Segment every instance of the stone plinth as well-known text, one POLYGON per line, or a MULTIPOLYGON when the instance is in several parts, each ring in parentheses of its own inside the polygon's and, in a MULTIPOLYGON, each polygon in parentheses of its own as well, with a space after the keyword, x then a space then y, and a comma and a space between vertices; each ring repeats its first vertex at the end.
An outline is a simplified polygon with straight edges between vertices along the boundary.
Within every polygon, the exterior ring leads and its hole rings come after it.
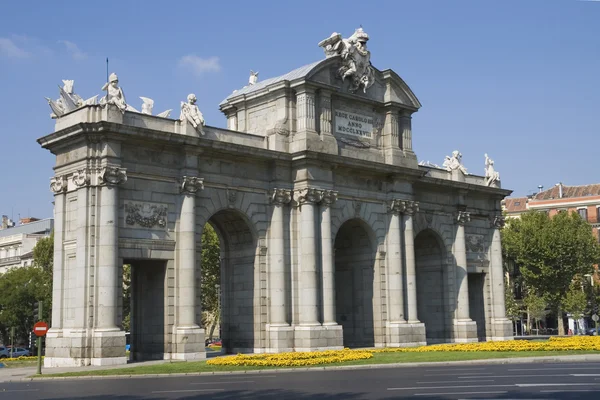
POLYGON ((425 323, 388 323, 387 326, 388 333, 387 344, 388 347, 414 347, 426 345, 426 340, 425 323))
POLYGON ((294 328, 290 326, 277 326, 269 325, 267 327, 269 343, 266 352, 269 353, 290 352, 294 351, 294 328))
POLYGON ((505 318, 504 319, 494 320, 492 322, 492 334, 491 341, 499 341, 512 340, 514 339, 513 332, 513 325, 511 321, 505 318))
POLYGON ((476 342, 478 341, 477 326, 476 322, 471 320, 454 320, 453 324, 455 336, 453 341, 457 343, 463 343, 476 342))
POLYGON ((311 351, 334 350, 339 350, 343 349, 343 330, 341 325, 331 325, 329 326, 298 326, 294 327, 294 342, 296 351, 311 351))
POLYGON ((206 358, 205 343, 205 333, 204 329, 198 328, 191 328, 187 329, 183 328, 178 328, 175 332, 172 347, 173 345, 173 350, 171 354, 171 359, 178 360, 200 360, 206 358))

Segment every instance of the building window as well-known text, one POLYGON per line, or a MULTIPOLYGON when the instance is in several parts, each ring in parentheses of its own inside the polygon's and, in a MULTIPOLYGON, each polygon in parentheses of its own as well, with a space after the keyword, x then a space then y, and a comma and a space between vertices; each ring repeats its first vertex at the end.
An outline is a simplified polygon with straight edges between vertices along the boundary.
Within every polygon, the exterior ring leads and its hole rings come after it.
POLYGON ((581 208, 577 210, 577 211, 579 215, 583 220, 587 221, 587 208, 581 208))

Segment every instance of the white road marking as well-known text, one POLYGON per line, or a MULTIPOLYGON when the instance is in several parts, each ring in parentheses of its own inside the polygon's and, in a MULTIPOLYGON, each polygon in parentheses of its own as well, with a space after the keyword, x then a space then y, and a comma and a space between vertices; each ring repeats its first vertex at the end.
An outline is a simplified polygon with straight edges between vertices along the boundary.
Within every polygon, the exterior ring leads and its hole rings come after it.
MULTIPOLYGON (((452 368, 452 371, 481 371, 481 368, 466 368, 462 369, 458 368, 452 368)), ((426 370, 424 371, 427 372, 438 372, 441 370, 445 370, 448 368, 444 368, 440 367, 438 369, 426 370)))
POLYGON ((515 384, 506 384, 504 385, 471 385, 449 386, 426 386, 416 387, 394 388, 387 388, 388 391, 405 390, 420 390, 441 389, 452 389, 457 388, 455 389, 464 388, 478 388, 501 387, 515 387, 515 384))
MULTIPOLYGON (((535 375, 494 375, 493 378, 513 378, 532 377, 568 377, 573 375, 571 374, 548 374, 548 375, 537 374, 535 375)), ((477 377, 471 376, 459 376, 458 379, 470 379, 475 378, 477 377)))
MULTIPOLYGON (((574 392, 595 392, 598 390, 594 389, 571 389, 570 388, 569 393, 574 392)), ((540 393, 564 393, 564 390, 540 390, 540 393)))
POLYGON ((506 391, 487 391, 485 392, 459 392, 439 393, 428 393, 414 394, 414 396, 422 396, 441 395, 462 395, 483 394, 503 394, 508 392, 506 391))
POLYGON ((247 374, 249 375, 241 376, 227 376, 219 377, 219 379, 246 379, 250 378, 254 379, 261 378, 275 378, 278 376, 274 375, 267 375, 251 374, 247 374))
POLYGON ((485 385, 468 385, 446 386, 427 386, 413 387, 391 388, 387 388, 388 391, 405 390, 419 390, 442 389, 449 389, 472 388, 480 388, 503 387, 534 387, 563 386, 596 386, 600 385, 596 383, 541 383, 537 384, 507 384, 485 385))
POLYGON ((551 368, 553 367, 549 368, 538 368, 516 369, 507 369, 507 371, 554 371, 561 370, 559 371, 566 370, 584 370, 589 369, 594 370, 598 370, 599 367, 570 367, 566 368, 562 367, 557 367, 551 368))
POLYGON ((600 374, 570 374, 570 376, 579 377, 600 377, 600 374))
POLYGON ((455 373, 437 374, 425 374, 422 376, 446 376, 465 375, 474 375, 472 376, 479 375, 491 375, 495 374, 491 372, 487 373, 470 373, 458 372, 459 373, 455 373))
MULTIPOLYGON (((458 381, 454 380, 452 381, 419 381, 415 383, 421 384, 436 383, 434 384, 443 383, 455 383, 458 381)), ((494 382, 494 380, 493 379, 487 380, 481 380, 477 379, 479 380, 468 380, 460 381, 460 383, 469 383, 473 382, 477 383, 478 382, 494 382)))
POLYGON ((209 392, 220 391, 224 391, 225 389, 216 388, 214 389, 200 389, 180 390, 160 391, 152 391, 151 393, 155 394, 170 393, 181 393, 202 392, 209 392))
POLYGON ((226 381, 206 382, 197 382, 189 383, 192 385, 209 385, 228 384, 248 383, 253 383, 256 381, 250 380, 236 380, 232 381, 226 381))
POLYGON ((600 384, 596 383, 532 383, 530 384, 515 384, 515 386, 520 387, 538 387, 557 386, 599 386, 600 384))

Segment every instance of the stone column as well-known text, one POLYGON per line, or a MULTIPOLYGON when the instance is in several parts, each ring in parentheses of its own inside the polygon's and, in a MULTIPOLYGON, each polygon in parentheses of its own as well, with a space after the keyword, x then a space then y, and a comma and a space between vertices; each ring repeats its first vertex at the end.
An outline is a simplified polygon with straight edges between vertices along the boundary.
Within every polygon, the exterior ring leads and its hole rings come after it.
POLYGON ((297 128, 297 132, 308 131, 315 131, 315 94, 310 91, 302 91, 297 93, 296 98, 296 112, 297 128))
POLYGON ((328 190, 324 192, 321 204, 321 231, 322 281, 323 317, 323 325, 337 325, 335 310, 335 271, 333 251, 333 241, 331 229, 331 207, 337 199, 338 193, 332 190, 328 190))
POLYGON ((325 91, 321 91, 320 96, 320 132, 322 136, 327 135, 332 135, 332 119, 331 98, 331 94, 325 91))
POLYGON ((63 286, 64 258, 63 251, 64 229, 64 219, 67 184, 66 176, 57 176, 51 179, 50 187, 54 195, 54 253, 53 262, 52 313, 52 326, 47 335, 49 340, 54 334, 58 334, 63 329, 63 286))
POLYGON ((409 111, 403 110, 400 115, 400 121, 402 132, 402 143, 401 148, 406 151, 413 152, 412 147, 412 131, 411 116, 409 111))
POLYGON ((74 312, 73 327, 77 330, 79 334, 84 335, 87 327, 87 302, 80 300, 86 298, 86 292, 87 276, 89 273, 89 253, 90 249, 89 244, 89 217, 90 213, 89 198, 90 182, 91 178, 88 169, 84 168, 77 171, 73 174, 72 179, 73 184, 77 189, 77 238, 76 269, 72 272, 74 275, 73 294, 72 298, 77 299, 77 303, 72 304, 68 307, 74 308, 74 312))
POLYGON ((316 326, 321 325, 318 320, 319 316, 318 291, 318 265, 316 241, 315 210, 315 204, 321 200, 322 194, 320 190, 312 188, 307 188, 299 191, 298 201, 300 206, 301 222, 300 232, 301 238, 301 256, 299 276, 299 319, 300 325, 309 326, 316 326))
POLYGON ((388 321, 393 324, 406 323, 406 319, 404 313, 404 300, 402 262, 402 252, 400 214, 405 211, 405 202, 401 200, 393 200, 390 205, 389 210, 391 217, 390 225, 387 237, 388 245, 388 298, 389 310, 388 321))
POLYGON ((269 259, 270 263, 269 275, 270 281, 270 326, 289 326, 287 319, 288 306, 287 302, 286 283, 284 231, 285 227, 285 223, 283 209, 291 200, 291 191, 286 189, 273 189, 270 199, 273 205, 273 213, 271 218, 270 229, 269 259))
POLYGON ((419 209, 419 205, 417 202, 409 201, 405 205, 404 222, 405 254, 406 266, 407 293, 408 313, 408 323, 413 324, 420 323, 417 312, 417 290, 416 273, 413 224, 413 216, 419 209))
POLYGON ((171 357, 180 360, 188 360, 201 359, 206 357, 204 341, 204 331, 196 321, 196 292, 197 286, 196 275, 197 255, 196 240, 196 193, 203 189, 203 179, 190 176, 183 176, 179 187, 182 197, 177 236, 177 254, 175 270, 176 276, 176 309, 175 332, 171 357))
POLYGON ((119 201, 118 186, 127 181, 126 169, 114 166, 101 167, 99 178, 99 184, 101 188, 100 198, 99 245, 99 259, 96 274, 97 299, 96 318, 96 332, 107 331, 120 331, 116 323, 118 300, 120 295, 121 283, 117 278, 119 269, 118 262, 118 205, 119 201))
POLYGON ((465 224, 470 221, 470 213, 463 211, 459 211, 457 217, 457 228, 454 246, 454 255, 456 262, 456 275, 455 273, 457 295, 456 310, 454 323, 455 327, 455 341, 460 342, 477 341, 477 330, 476 323, 470 319, 469 303, 468 280, 465 232, 465 224))
POLYGON ((493 318, 492 323, 493 331, 492 340, 506 340, 513 339, 513 326, 511 321, 506 318, 505 299, 505 287, 502 257, 501 238, 500 231, 503 227, 505 223, 505 218, 501 215, 496 215, 492 222, 492 240, 490 252, 491 287, 492 309, 492 314, 493 318))

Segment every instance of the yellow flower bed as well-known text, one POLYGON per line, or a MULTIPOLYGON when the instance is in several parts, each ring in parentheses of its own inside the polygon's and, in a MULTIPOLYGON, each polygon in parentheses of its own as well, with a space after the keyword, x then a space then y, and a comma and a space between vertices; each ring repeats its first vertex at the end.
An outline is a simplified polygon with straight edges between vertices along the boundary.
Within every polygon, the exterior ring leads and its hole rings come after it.
POLYGON ((22 361, 30 361, 37 360, 37 356, 20 356, 22 357, 10 358, 6 358, 0 359, 0 362, 22 361))
POLYGON ((253 354, 249 355, 239 354, 235 356, 221 357, 211 359, 206 362, 210 365, 245 366, 267 366, 286 367, 309 366, 336 363, 355 360, 368 359, 373 357, 372 351, 355 350, 345 349, 343 350, 338 350, 307 352, 295 352, 271 354, 253 354))
POLYGON ((600 351, 600 337, 596 336, 573 336, 571 337, 552 337, 547 341, 516 340, 508 341, 482 342, 459 344, 445 344, 407 348, 387 348, 374 350, 374 352, 467 352, 486 351, 490 352, 509 351, 566 351, 575 350, 600 351))

